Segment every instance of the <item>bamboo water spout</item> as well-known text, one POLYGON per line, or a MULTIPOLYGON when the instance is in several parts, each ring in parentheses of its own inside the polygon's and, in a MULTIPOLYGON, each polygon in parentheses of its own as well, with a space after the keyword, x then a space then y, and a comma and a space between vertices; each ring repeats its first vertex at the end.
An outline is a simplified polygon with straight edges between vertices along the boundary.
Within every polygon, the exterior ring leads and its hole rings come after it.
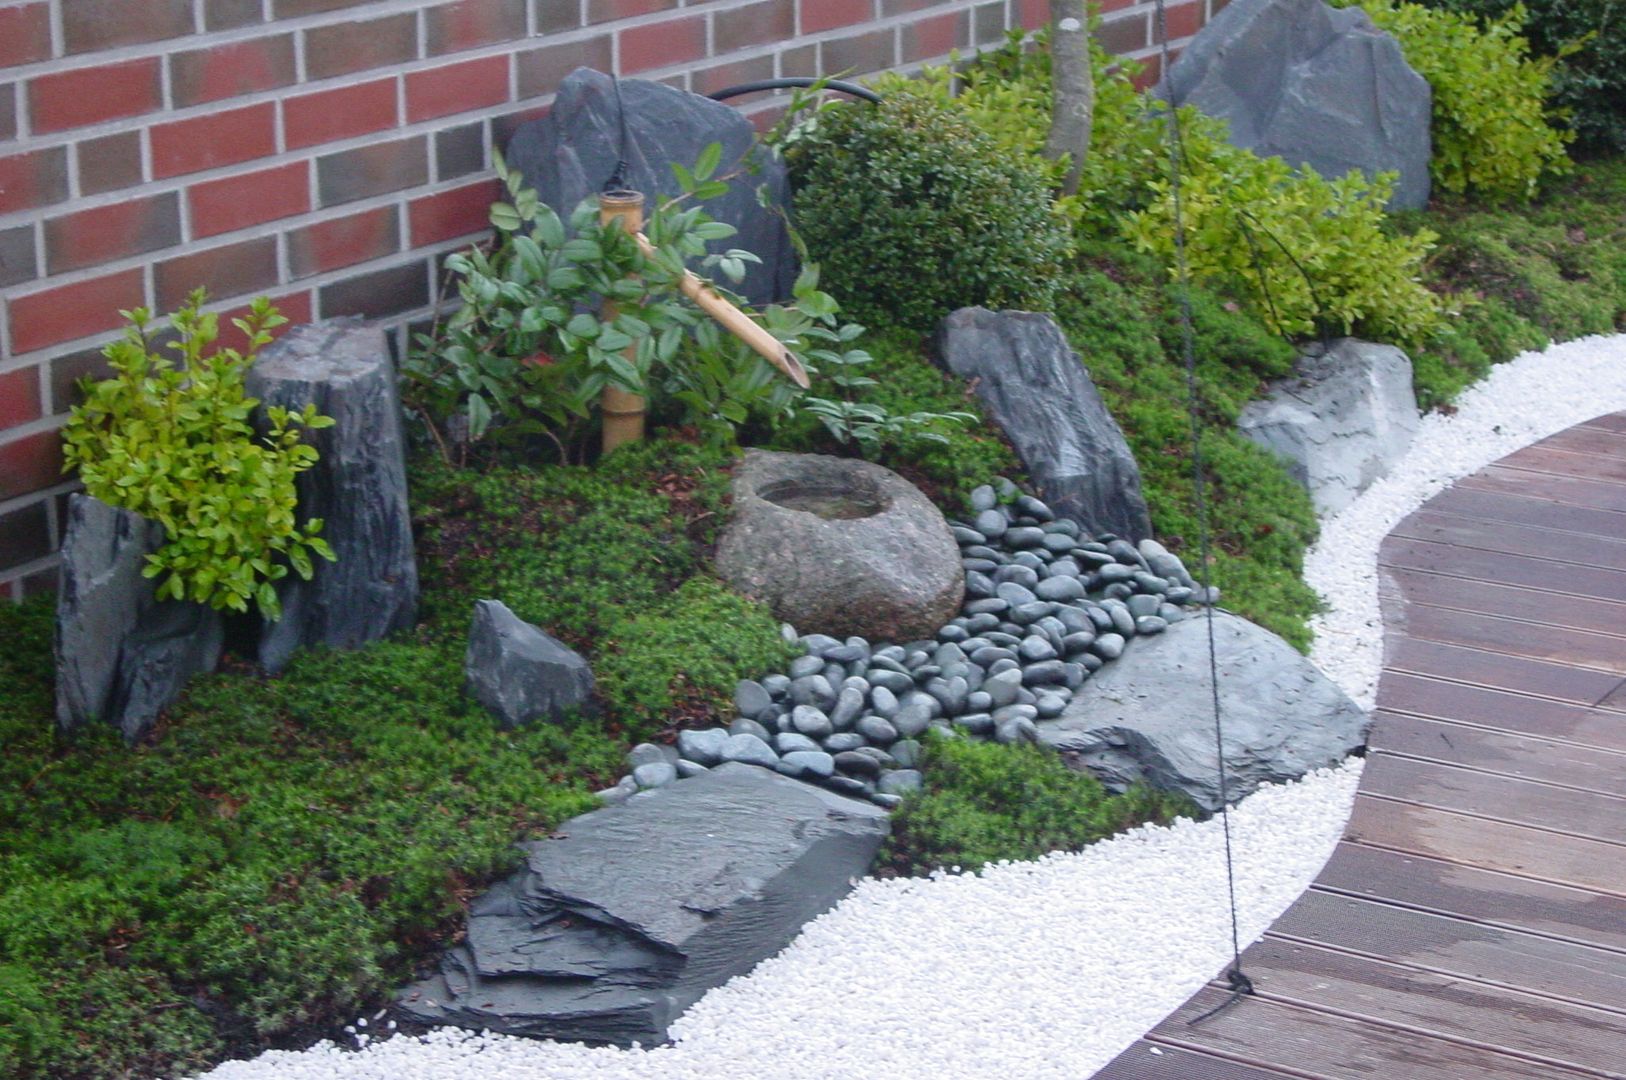
MULTIPOLYGON (((768 331, 685 268, 679 283, 680 289, 712 319, 751 348, 803 390, 811 385, 803 365, 768 331)), ((600 397, 604 417, 602 449, 606 453, 625 443, 641 441, 644 435, 646 404, 645 397, 607 386, 600 397)), ((636 191, 610 191, 600 196, 600 225, 616 225, 631 234, 646 257, 654 260, 659 252, 642 232, 644 196, 636 191)), ((607 323, 616 316, 615 302, 605 300, 602 316, 607 323)), ((633 361, 637 344, 629 346, 625 355, 633 361)))

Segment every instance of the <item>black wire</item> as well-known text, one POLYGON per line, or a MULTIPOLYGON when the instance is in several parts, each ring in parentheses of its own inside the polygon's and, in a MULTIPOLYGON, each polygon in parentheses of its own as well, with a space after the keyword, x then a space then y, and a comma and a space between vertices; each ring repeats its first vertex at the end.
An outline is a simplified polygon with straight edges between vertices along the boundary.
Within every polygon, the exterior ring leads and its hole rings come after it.
POLYGON ((1233 958, 1228 974, 1230 996, 1224 1003, 1187 1023, 1198 1024, 1253 990, 1252 983, 1243 972, 1241 962, 1232 842, 1228 813, 1228 784, 1225 764, 1214 623, 1214 599, 1209 581, 1210 543, 1202 451, 1193 321, 1183 216, 1181 177, 1184 149, 1178 114, 1168 77, 1170 56, 1164 0, 1156 0, 1155 23, 1161 42, 1161 72, 1168 108, 1169 151, 1177 284, 1191 436, 1195 506, 1199 543, 1198 581, 1203 591, 1207 632, 1212 704, 1219 782, 1219 798, 1224 840, 1233 958))
POLYGON ((617 157, 615 168, 601 189, 602 193, 618 192, 627 189, 627 180, 625 174, 628 167, 627 155, 628 149, 628 139, 625 109, 622 96, 620 77, 612 73, 611 77, 615 93, 619 131, 617 157))

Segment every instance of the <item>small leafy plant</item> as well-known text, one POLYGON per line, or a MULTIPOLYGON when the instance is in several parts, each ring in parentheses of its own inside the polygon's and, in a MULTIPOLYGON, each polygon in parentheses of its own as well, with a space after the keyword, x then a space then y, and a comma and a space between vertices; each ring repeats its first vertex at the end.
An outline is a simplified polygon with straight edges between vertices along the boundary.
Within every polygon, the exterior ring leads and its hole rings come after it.
POLYGON ((1529 44, 1521 34, 1526 12, 1518 3, 1498 17, 1481 20, 1473 15, 1390 0, 1359 0, 1376 25, 1396 36, 1408 64, 1430 83, 1433 110, 1431 174, 1435 183, 1445 191, 1497 199, 1530 199, 1541 177, 1570 171, 1565 147, 1575 136, 1552 123, 1547 104, 1556 57, 1531 58, 1529 44))
MULTIPOLYGON (((600 224, 594 198, 577 206, 567 223, 497 157, 497 170, 510 195, 491 209, 497 237, 493 245, 452 255, 447 261, 463 305, 435 334, 421 336, 404 370, 408 402, 436 432, 454 416, 468 439, 542 437, 552 440, 566 463, 582 456, 576 446, 606 386, 671 402, 716 445, 726 444, 753 413, 772 418, 788 414, 798 390, 741 341, 723 332, 680 288, 690 259, 738 283, 757 256, 741 248, 708 254, 708 243, 734 235, 734 228, 683 202, 708 200, 726 191, 727 181, 716 178, 721 150, 713 143, 692 169, 674 167, 685 195, 651 211, 644 228, 654 252, 647 252, 617 224, 600 224)), ((821 364, 858 364, 867 356, 853 345, 863 328, 839 323, 835 301, 819 290, 817 269, 808 267, 794 286, 794 302, 751 314, 813 374, 821 364)))
POLYGON ((204 295, 200 289, 171 317, 177 361, 154 350, 151 312, 143 308, 121 313, 130 321, 125 337, 103 350, 116 375, 101 382, 85 382, 85 402, 75 407, 64 430, 65 471, 77 469, 89 495, 160 522, 165 530, 166 545, 147 557, 146 578, 165 576, 157 587, 157 596, 246 612, 252 601, 267 620, 281 617, 274 584, 292 568, 304 578, 313 576, 312 557, 335 559, 320 535, 321 519, 297 523, 295 477, 317 461, 318 450, 301 442, 302 430, 329 427, 335 422, 308 405, 299 413, 275 406, 266 409, 267 433, 259 436, 251 423, 257 400, 245 394, 245 375, 259 349, 272 340, 271 330, 286 322, 265 297, 254 301, 246 318, 232 321, 247 339, 247 351, 212 347, 219 336, 218 315, 201 311, 204 295))

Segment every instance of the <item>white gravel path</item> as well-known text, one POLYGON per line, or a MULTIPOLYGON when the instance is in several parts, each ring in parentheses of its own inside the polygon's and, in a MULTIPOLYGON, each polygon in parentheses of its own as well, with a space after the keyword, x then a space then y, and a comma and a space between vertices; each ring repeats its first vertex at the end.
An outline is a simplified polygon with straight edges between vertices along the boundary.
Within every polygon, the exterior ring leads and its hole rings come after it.
MULTIPOLYGON (((1219 821, 1139 829, 1081 852, 926 880, 864 881, 834 910, 817 920, 784 952, 708 995, 674 1025, 675 1044, 646 1051, 603 1049, 445 1030, 420 1038, 387 1038, 358 1051, 326 1044, 299 1053, 275 1052, 216 1068, 209 1080, 507 1080, 763 1078, 1067 1078, 1086 1077, 1188 998, 1230 959, 1219 821)), ((1323 526, 1323 539, 1307 558, 1306 577, 1331 606, 1316 622, 1315 661, 1361 703, 1369 707, 1381 659, 1375 564, 1378 543, 1401 518, 1449 483, 1530 442, 1604 412, 1626 409, 1626 336, 1578 340, 1504 364, 1463 398, 1454 417, 1427 417, 1413 449, 1388 478, 1323 526)), ((1243 941, 1253 941, 1312 881, 1341 834, 1359 777, 1358 761, 1248 797, 1232 814, 1243 941)))

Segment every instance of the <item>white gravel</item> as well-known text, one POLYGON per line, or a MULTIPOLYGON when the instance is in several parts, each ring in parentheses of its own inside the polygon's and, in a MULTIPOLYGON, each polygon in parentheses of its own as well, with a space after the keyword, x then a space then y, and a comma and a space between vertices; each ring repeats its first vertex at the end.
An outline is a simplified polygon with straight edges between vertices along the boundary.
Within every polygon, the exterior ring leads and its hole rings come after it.
MULTIPOLYGON (((1080 852, 926 880, 864 881, 837 908, 812 923, 784 952, 706 996, 674 1025, 675 1044, 646 1051, 605 1049, 446 1030, 373 1042, 365 1025, 355 1030, 360 1052, 330 1044, 225 1064, 206 1075, 213 1080, 534 1080, 752 1077, 1043 1078, 1087 1077, 1184 1001, 1230 959, 1220 822, 1140 829, 1080 852)), ((1454 417, 1427 417, 1413 449, 1388 478, 1323 526, 1323 538, 1307 559, 1306 577, 1331 606, 1316 622, 1315 661, 1368 708, 1382 658, 1375 569, 1378 542, 1401 518, 1449 483, 1534 440, 1601 413, 1626 408, 1626 336, 1577 340, 1503 365, 1463 398, 1454 417)), ((1358 761, 1254 794, 1232 812, 1242 939, 1253 941, 1310 884, 1341 834, 1360 774, 1358 761)))

